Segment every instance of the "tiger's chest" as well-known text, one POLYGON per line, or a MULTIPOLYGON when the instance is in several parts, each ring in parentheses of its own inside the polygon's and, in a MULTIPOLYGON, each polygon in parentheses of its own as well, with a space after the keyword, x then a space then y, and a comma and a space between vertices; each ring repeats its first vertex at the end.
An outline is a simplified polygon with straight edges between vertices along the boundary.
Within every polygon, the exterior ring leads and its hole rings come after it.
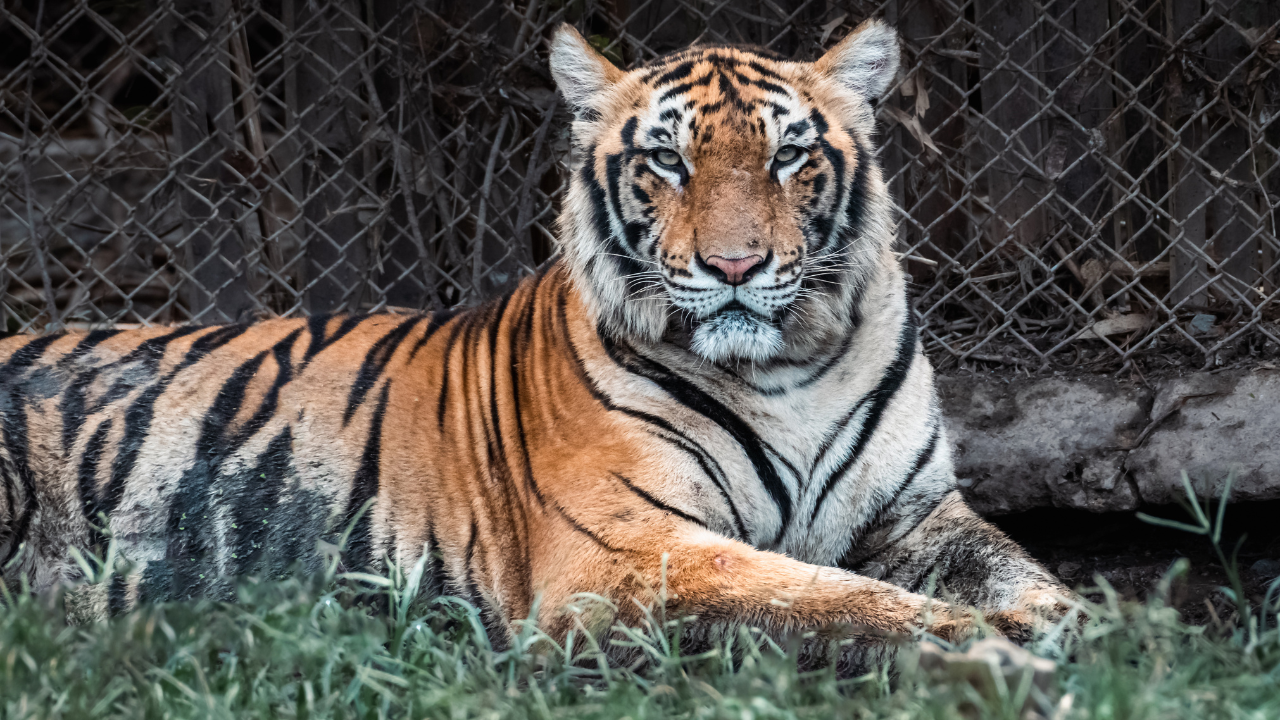
MULTIPOLYGON (((827 381, 781 394, 719 392, 704 398, 687 389, 664 408, 664 414, 695 453, 653 445, 653 451, 666 456, 672 468, 666 490, 680 501, 697 507, 724 533, 807 562, 830 565, 837 563, 872 521, 880 520, 918 463, 918 455, 940 423, 928 365, 921 359, 910 364, 891 393, 878 392, 884 372, 867 377, 855 368, 833 373, 827 381)), ((912 483, 922 487, 953 482, 949 472, 937 472, 912 483)))

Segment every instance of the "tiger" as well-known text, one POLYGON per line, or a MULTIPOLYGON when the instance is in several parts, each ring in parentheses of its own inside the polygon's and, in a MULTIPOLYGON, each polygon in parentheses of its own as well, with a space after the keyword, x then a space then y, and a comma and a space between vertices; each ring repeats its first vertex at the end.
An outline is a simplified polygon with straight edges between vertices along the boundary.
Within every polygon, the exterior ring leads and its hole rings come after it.
POLYGON ((687 618, 688 641, 708 643, 746 626, 853 666, 914 633, 960 638, 981 622, 1018 638, 1070 593, 1019 546, 968 508, 958 491, 946 431, 894 244, 891 202, 874 150, 874 107, 898 73, 898 35, 881 21, 868 20, 814 62, 794 61, 754 47, 697 45, 626 71, 613 65, 567 24, 553 31, 549 69, 572 116, 573 158, 557 228, 559 253, 508 293, 469 310, 341 314, 213 326, 182 326, 9 337, 0 341, 0 555, 4 583, 46 591, 85 580, 79 557, 112 549, 131 569, 104 579, 85 603, 99 617, 151 602, 232 595, 240 578, 318 569, 335 546, 346 571, 422 565, 422 597, 458 597, 477 607, 495 644, 510 643, 524 623, 535 622, 553 639, 579 625, 604 637, 619 623, 642 624, 646 607, 687 618), (582 612, 582 597, 603 598, 606 610, 582 612))

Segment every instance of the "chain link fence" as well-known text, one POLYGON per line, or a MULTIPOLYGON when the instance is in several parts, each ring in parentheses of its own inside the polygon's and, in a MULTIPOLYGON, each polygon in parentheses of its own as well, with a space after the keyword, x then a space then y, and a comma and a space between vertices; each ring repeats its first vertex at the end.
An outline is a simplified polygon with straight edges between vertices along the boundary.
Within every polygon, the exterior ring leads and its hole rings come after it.
POLYGON ((884 139, 880 157, 898 209, 898 235, 929 351, 937 363, 1108 369, 1170 363, 1214 365, 1280 354, 1280 122, 1280 4, 1270 0, 968 0, 467 0, 5 0, 0 30, 0 332, 131 324, 237 321, 251 317, 467 304, 502 291, 556 251, 553 225, 568 161, 567 117, 545 67, 545 39, 556 22, 573 22, 610 60, 629 67, 692 42, 756 43, 789 57, 812 59, 868 15, 885 17, 904 37, 903 70, 878 112, 884 139))

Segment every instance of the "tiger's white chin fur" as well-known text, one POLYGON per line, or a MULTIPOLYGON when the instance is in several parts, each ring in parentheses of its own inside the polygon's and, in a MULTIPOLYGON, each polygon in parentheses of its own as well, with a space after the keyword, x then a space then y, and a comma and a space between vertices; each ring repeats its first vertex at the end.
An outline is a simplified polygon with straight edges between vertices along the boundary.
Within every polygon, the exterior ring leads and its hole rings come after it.
POLYGON ((764 361, 773 358, 783 350, 784 345, 781 331, 748 311, 742 310, 728 310, 702 321, 694 330, 691 347, 696 354, 714 363, 736 360, 764 361))

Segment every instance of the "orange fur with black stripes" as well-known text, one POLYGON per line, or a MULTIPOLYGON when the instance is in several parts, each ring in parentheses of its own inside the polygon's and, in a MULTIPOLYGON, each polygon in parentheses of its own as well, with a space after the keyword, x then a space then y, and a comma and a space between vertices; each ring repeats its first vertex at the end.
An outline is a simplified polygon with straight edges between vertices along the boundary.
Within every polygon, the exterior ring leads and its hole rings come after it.
MULTIPOLYGON (((666 579, 668 611, 698 615, 689 636, 703 642, 744 623, 778 636, 829 628, 807 650, 850 633, 865 640, 844 650, 843 662, 860 666, 882 637, 921 626, 930 575, 1007 630, 1023 628, 1037 607, 1051 606, 1063 589, 1022 551, 970 512, 958 496, 929 369, 906 310, 904 278, 890 251, 887 194, 870 154, 869 100, 882 91, 897 64, 892 32, 867 24, 816 64, 790 63, 742 49, 694 49, 627 74, 611 67, 567 27, 553 41, 552 68, 578 117, 573 132, 582 155, 561 220, 565 256, 503 298, 457 314, 342 316, 233 325, 0 339, 0 557, 6 582, 24 577, 40 590, 79 579, 71 548, 102 550, 107 530, 133 571, 113 578, 87 601, 100 614, 147 600, 229 593, 238 576, 278 574, 297 564, 318 568, 317 544, 350 531, 342 563, 356 569, 427 559, 424 590, 463 597, 481 607, 495 641, 507 640, 514 621, 532 616, 558 637, 570 627, 563 607, 582 592, 609 598, 624 623, 640 619, 636 604, 666 579)), ((944 611, 929 629, 948 636, 966 623, 944 611)), ((602 631, 608 617, 591 615, 587 625, 602 631)))

